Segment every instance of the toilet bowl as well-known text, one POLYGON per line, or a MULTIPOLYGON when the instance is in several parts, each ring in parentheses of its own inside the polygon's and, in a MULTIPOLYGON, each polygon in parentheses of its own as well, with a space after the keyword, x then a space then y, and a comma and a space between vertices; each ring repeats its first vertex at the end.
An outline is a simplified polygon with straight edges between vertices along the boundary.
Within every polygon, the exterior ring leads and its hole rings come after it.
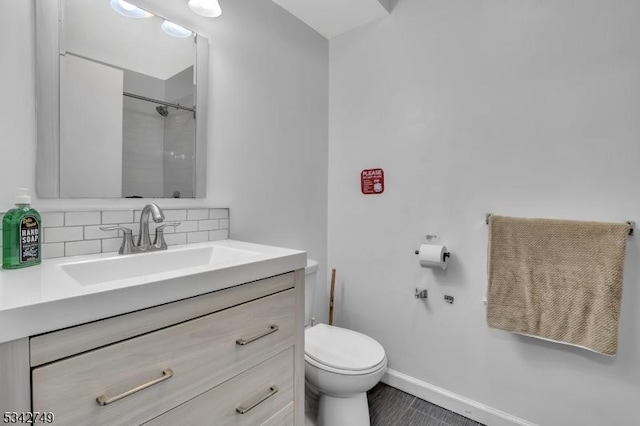
MULTIPOLYGON (((387 360, 384 348, 371 337, 355 331, 323 324, 305 328, 305 382, 310 391, 318 397, 318 426, 370 426, 367 397, 366 392, 377 384, 386 370, 387 360)), ((313 298, 316 280, 315 276, 319 264, 313 260, 309 260, 305 271, 306 317, 308 321, 311 304, 309 300, 313 298)))

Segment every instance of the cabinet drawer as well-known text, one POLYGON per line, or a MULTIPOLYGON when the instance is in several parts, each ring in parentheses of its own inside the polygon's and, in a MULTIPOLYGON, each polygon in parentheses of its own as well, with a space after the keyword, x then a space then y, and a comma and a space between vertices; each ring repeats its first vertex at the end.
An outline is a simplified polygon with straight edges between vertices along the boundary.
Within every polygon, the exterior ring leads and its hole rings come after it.
POLYGON ((243 425, 252 426, 272 424, 282 426, 281 422, 273 423, 274 416, 278 415, 280 419, 284 419, 293 413, 293 349, 290 348, 215 388, 146 423, 145 426, 206 425, 230 425, 239 426, 243 425), (248 410, 242 414, 238 411, 248 410))
POLYGON ((285 407, 265 422, 260 425, 262 426, 294 426, 295 423, 294 418, 294 402, 285 407))
POLYGON ((31 366, 34 367, 84 352, 139 336, 166 327, 219 311, 295 287, 293 273, 288 273, 225 289, 178 301, 72 327, 32 337, 30 341, 31 366))
POLYGON ((268 359, 293 345, 295 324, 295 293, 292 289, 109 346, 32 369, 33 411, 54 411, 57 424, 139 424, 195 397, 255 365, 268 359), (121 395, 139 387, 145 388, 107 405, 98 405, 97 398, 103 396, 108 399, 121 395), (250 343, 241 346, 237 341, 242 339, 250 343), (156 385, 144 386, 160 380, 156 385))

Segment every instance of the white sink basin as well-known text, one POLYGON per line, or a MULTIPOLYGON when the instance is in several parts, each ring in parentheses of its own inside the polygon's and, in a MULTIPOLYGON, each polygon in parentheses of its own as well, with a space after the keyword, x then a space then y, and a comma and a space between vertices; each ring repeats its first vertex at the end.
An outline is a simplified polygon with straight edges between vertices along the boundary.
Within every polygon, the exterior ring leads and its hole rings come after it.
POLYGON ((0 344, 47 332, 180 300, 287 273, 305 268, 307 254, 303 251, 228 239, 172 246, 165 251, 126 255, 106 253, 43 260, 40 266, 0 272, 0 333, 0 344))
POLYGON ((170 273, 174 274, 187 270, 208 269, 212 267, 241 263, 259 258, 262 253, 223 246, 210 246, 208 247, 191 247, 173 248, 163 251, 114 256, 61 264, 60 268, 70 277, 82 285, 90 285, 108 282, 147 277, 151 278, 159 274, 170 273))

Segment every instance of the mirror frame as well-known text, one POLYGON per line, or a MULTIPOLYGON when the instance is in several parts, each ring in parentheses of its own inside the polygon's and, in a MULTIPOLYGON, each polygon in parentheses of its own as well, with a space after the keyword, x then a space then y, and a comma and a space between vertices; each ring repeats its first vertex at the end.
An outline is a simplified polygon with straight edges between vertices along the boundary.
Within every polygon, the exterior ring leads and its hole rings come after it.
MULTIPOLYGON (((36 108, 36 193, 39 198, 60 198, 60 54, 66 52, 59 35, 63 33, 64 17, 63 0, 35 0, 35 54, 36 108)), ((196 92, 195 96, 197 109, 195 147, 194 198, 206 198, 207 134, 207 107, 209 56, 208 38, 196 33, 196 92)))

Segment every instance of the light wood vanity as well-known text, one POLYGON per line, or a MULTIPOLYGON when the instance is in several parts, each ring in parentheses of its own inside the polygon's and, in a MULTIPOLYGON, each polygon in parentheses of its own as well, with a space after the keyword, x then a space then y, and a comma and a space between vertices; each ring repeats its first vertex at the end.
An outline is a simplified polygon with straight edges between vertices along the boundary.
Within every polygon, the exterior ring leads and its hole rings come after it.
POLYGON ((0 344, 0 379, 3 383, 0 393, 0 408, 4 411, 34 411, 54 413, 56 425, 113 425, 118 424, 179 425, 304 425, 304 269, 298 269, 287 273, 132 312, 0 344))

